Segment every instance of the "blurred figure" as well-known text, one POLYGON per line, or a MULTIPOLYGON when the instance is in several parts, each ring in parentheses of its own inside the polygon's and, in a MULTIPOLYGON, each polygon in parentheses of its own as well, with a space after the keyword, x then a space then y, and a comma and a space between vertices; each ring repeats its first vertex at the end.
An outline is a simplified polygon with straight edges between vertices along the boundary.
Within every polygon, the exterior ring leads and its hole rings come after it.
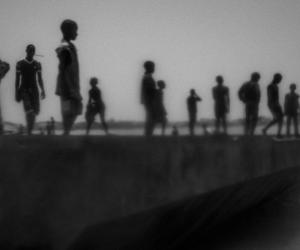
POLYGON ((286 132, 287 136, 290 136, 290 129, 291 121, 293 122, 294 128, 294 132, 296 137, 299 137, 298 128, 298 118, 299 100, 299 96, 296 92, 296 84, 294 83, 293 82, 290 86, 290 93, 286 94, 285 99, 284 108, 285 114, 287 117, 287 128, 286 132))
POLYGON ((108 134, 108 128, 107 124, 105 120, 105 105, 102 99, 102 96, 101 91, 97 86, 98 82, 97 78, 94 77, 90 79, 90 84, 91 88, 89 91, 89 96, 86 113, 86 122, 87 120, 86 134, 88 135, 93 122, 94 122, 95 118, 96 115, 99 114, 102 125, 106 134, 108 134))
POLYGON ((269 84, 267 88, 268 106, 273 116, 273 120, 262 130, 263 134, 267 134, 268 129, 277 123, 278 125, 277 137, 281 137, 281 132, 283 121, 283 112, 281 106, 279 102, 279 91, 278 86, 282 80, 282 75, 278 73, 274 74, 272 82, 269 84))
POLYGON ((229 111, 229 101, 230 103, 229 95, 229 91, 228 87, 224 86, 223 83, 224 81, 222 76, 217 76, 216 78, 217 86, 213 87, 212 94, 213 92, 213 98, 215 102, 214 108, 215 112, 215 116, 216 120, 215 125, 217 135, 220 131, 220 124, 223 128, 223 132, 227 135, 227 114, 229 111))
POLYGON ((158 88, 156 94, 156 106, 155 111, 156 115, 156 122, 162 125, 162 135, 165 135, 165 130, 167 122, 167 113, 164 104, 164 94, 163 92, 166 86, 165 82, 161 80, 160 79, 157 83, 158 88))
POLYGON ((189 127, 190 135, 193 136, 194 134, 194 129, 197 119, 197 102, 202 101, 202 99, 197 95, 195 90, 191 88, 189 97, 187 99, 187 104, 189 119, 189 127))
POLYGON ((50 120, 51 134, 54 135, 55 135, 56 125, 56 123, 54 117, 51 117, 50 120))
POLYGON ((30 136, 34 127, 36 117, 40 111, 40 99, 38 85, 41 91, 41 99, 45 99, 45 94, 44 87, 41 70, 41 63, 34 59, 35 51, 35 46, 31 44, 26 47, 26 58, 18 62, 16 66, 15 96, 17 102, 23 101, 23 104, 26 115, 27 132, 30 136))
POLYGON ((178 129, 176 125, 174 125, 172 129, 172 136, 178 136, 179 134, 179 133, 178 129))
POLYGON ((46 126, 46 132, 48 136, 51 135, 52 135, 52 126, 51 121, 47 121, 46 126))
MULTIPOLYGON (((9 71, 10 67, 10 65, 8 63, 1 60, 0 61, 0 84, 1 82, 1 81, 7 73, 9 71)), ((0 108, 0 135, 3 134, 4 130, 3 125, 4 127, 3 122, 1 109, 1 105, 0 108)))
POLYGON ((69 135, 73 125, 78 115, 82 114, 82 98, 80 93, 79 70, 79 66, 77 52, 75 45, 71 41, 76 39, 77 35, 78 28, 77 23, 71 20, 64 20, 61 25, 61 31, 63 35, 62 43, 56 50, 59 61, 59 71, 57 80, 56 93, 60 98, 61 102, 61 107, 63 126, 63 135, 69 135))
POLYGON ((155 81, 152 76, 155 71, 155 66, 154 62, 150 61, 145 61, 144 66, 145 71, 141 84, 141 104, 143 104, 145 108, 146 116, 145 126, 144 130, 144 134, 147 136, 151 136, 153 133, 155 125, 155 104, 156 90, 156 86, 155 81))
POLYGON ((261 95, 259 86, 260 74, 256 72, 255 72, 251 74, 251 76, 250 81, 247 82, 242 85, 238 92, 239 99, 245 104, 245 124, 244 131, 245 135, 254 135, 254 134, 258 119, 259 104, 261 95))
POLYGON ((23 135, 24 133, 24 127, 21 123, 18 128, 18 133, 16 134, 20 135, 23 135))

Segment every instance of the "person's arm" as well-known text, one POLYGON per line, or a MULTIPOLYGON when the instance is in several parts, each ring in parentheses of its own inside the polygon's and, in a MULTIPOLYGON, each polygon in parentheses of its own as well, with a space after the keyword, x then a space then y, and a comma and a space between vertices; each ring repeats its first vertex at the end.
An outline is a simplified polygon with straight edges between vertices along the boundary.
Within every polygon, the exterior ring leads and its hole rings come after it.
POLYGON ((20 63, 17 63, 16 67, 16 71, 15 86, 15 98, 16 102, 20 102, 21 100, 21 98, 19 90, 20 82, 21 78, 20 63))
POLYGON ((41 70, 41 65, 42 64, 38 63, 38 68, 37 73, 38 83, 41 90, 41 98, 44 99, 45 99, 45 93, 43 81, 41 70))

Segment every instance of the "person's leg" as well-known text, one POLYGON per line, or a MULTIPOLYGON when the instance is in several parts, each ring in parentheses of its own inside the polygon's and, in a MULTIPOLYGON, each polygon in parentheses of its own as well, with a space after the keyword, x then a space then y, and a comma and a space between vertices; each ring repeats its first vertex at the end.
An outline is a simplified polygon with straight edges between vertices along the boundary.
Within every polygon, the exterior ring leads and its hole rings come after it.
POLYGON ((280 113, 279 111, 277 120, 278 124, 278 127, 277 136, 281 136, 282 127, 283 121, 283 115, 281 111, 280 113))
POLYGON ((245 118, 244 133, 246 135, 248 135, 250 131, 251 117, 251 113, 250 111, 249 104, 245 104, 245 118))
POLYGON ((35 118, 35 114, 32 109, 31 111, 30 111, 29 110, 26 114, 27 131, 28 135, 31 135, 32 133, 33 128, 34 128, 35 118))
POLYGON ((287 115, 286 126, 286 134, 289 138, 290 134, 290 129, 291 121, 292 117, 289 115, 287 115))
POLYGON ((90 129, 93 123, 94 119, 91 118, 89 114, 87 114, 86 117, 86 135, 88 135, 90 131, 90 129))
POLYGON ((224 133, 225 134, 227 134, 227 119, 226 114, 223 114, 222 117, 222 125, 224 133))
POLYGON ((298 115, 297 114, 293 116, 293 120, 294 128, 295 136, 298 137, 299 136, 298 127, 298 115))
POLYGON ((100 119, 104 130, 107 135, 108 133, 108 128, 105 118, 105 112, 103 111, 99 113, 100 115, 100 119))
POLYGON ((216 134, 219 134, 220 132, 220 118, 217 114, 216 116, 215 123, 215 130, 216 134))

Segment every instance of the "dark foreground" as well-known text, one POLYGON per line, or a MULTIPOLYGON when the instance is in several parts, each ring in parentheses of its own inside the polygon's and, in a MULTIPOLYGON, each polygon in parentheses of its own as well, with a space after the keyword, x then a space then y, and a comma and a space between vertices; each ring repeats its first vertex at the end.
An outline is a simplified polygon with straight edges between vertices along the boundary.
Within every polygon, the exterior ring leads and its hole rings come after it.
POLYGON ((270 250, 278 246, 282 249, 297 246, 293 237, 298 238, 298 228, 299 194, 298 189, 300 158, 300 141, 275 141, 266 137, 243 138, 215 137, 144 138, 140 137, 29 137, 5 136, 0 138, 0 249, 195 249, 244 248, 265 247, 270 250))

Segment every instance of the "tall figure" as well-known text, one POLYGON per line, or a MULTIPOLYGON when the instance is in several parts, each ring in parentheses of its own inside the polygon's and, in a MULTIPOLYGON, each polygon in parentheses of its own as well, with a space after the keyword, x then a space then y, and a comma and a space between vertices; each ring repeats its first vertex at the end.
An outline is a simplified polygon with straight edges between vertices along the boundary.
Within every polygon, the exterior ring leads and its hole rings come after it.
POLYGON ((187 104, 189 119, 189 129, 190 135, 194 136, 194 129, 197 119, 197 102, 201 101, 203 100, 199 97, 194 89, 192 89, 191 88, 189 97, 187 99, 187 104))
POLYGON ((141 85, 141 104, 143 104, 145 108, 146 116, 145 126, 144 130, 144 134, 147 136, 151 136, 153 133, 155 125, 155 108, 156 90, 156 86, 155 81, 152 76, 155 70, 155 66, 154 62, 150 61, 146 61, 144 64, 145 73, 144 74, 141 85))
POLYGON ((260 74, 256 72, 255 72, 251 74, 251 76, 250 81, 247 82, 243 84, 239 90, 238 94, 239 98, 245 105, 245 125, 244 132, 245 130, 245 135, 254 135, 254 134, 258 119, 259 104, 261 95, 259 86, 260 74))
POLYGON ((296 85, 297 84, 293 83, 290 86, 290 93, 286 94, 285 99, 284 108, 285 114, 287 117, 287 128, 286 133, 289 138, 290 134, 290 129, 291 121, 293 122, 294 128, 294 132, 296 137, 299 137, 298 126, 298 120, 299 100, 299 96, 297 92, 296 94, 296 85))
POLYGON ((162 135, 166 134, 165 133, 165 129, 167 124, 167 113, 164 104, 164 92, 163 92, 166 86, 165 82, 163 80, 159 80, 158 82, 157 80, 157 85, 156 102, 156 111, 155 109, 156 117, 156 122, 162 125, 162 135))
POLYGON ((282 75, 279 73, 275 73, 277 74, 274 74, 272 82, 268 85, 267 90, 268 106, 271 112, 273 117, 272 121, 269 122, 266 127, 262 129, 263 134, 267 134, 267 132, 269 128, 277 123, 278 124, 277 137, 281 137, 281 132, 283 121, 283 113, 282 108, 279 101, 279 91, 278 86, 282 80, 282 75))
POLYGON ((69 20, 64 20, 61 25, 61 29, 63 36, 62 43, 56 50, 59 61, 59 71, 57 81, 56 94, 60 97, 61 103, 61 109, 63 125, 64 135, 69 135, 73 125, 78 115, 82 114, 82 98, 80 93, 79 70, 79 66, 76 47, 71 41, 76 39, 77 35, 78 27, 75 21, 69 20))
POLYGON ((99 114, 102 125, 106 134, 108 134, 108 128, 107 124, 105 120, 105 105, 102 99, 102 96, 101 91, 97 86, 98 82, 97 78, 94 77, 90 79, 91 90, 90 88, 89 93, 89 97, 87 106, 86 117, 87 125, 86 130, 86 134, 88 135, 92 124, 94 121, 96 115, 99 114))
MULTIPOLYGON (((1 60, 0 61, 0 84, 1 82, 1 81, 9 70, 10 69, 10 65, 8 63, 1 60)), ((3 132, 4 129, 1 109, 1 102, 0 104, 0 134, 3 134, 4 130, 3 132)))
POLYGON ((222 125, 224 133, 227 134, 227 114, 229 111, 229 106, 230 102, 229 95, 229 88, 223 85, 224 80, 222 76, 217 76, 216 78, 217 86, 213 87, 212 94, 213 92, 213 98, 215 103, 214 107, 216 120, 215 125, 216 133, 220 133, 220 125, 222 125))
POLYGON ((41 99, 45 99, 45 94, 44 87, 41 70, 41 63, 34 59, 35 51, 35 46, 31 44, 26 47, 26 58, 18 62, 17 61, 16 70, 15 93, 15 98, 17 102, 23 101, 23 104, 26 115, 27 132, 30 136, 34 127, 36 117, 39 113, 40 109, 40 99, 38 85, 41 91, 41 99))

